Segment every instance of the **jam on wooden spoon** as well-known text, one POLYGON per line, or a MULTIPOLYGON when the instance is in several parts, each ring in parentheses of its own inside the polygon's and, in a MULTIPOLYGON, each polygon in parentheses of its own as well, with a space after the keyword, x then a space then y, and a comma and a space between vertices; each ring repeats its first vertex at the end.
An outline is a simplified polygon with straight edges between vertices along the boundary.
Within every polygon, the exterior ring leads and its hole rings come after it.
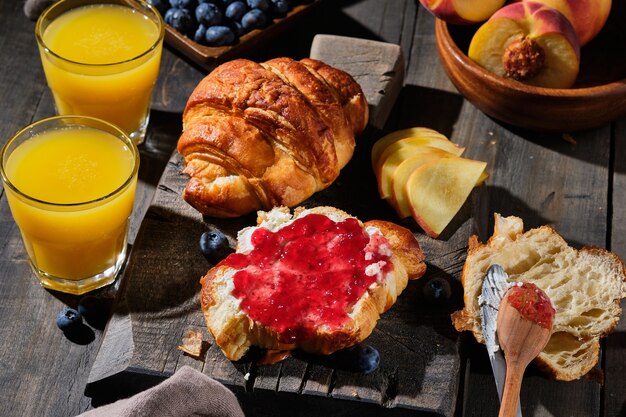
POLYGON ((497 333, 499 342, 504 352, 507 366, 505 382, 499 417, 516 416, 517 407, 523 375, 527 366, 545 347, 551 335, 555 311, 550 300, 544 292, 532 283, 523 283, 511 287, 506 293, 500 305, 497 318, 497 333))

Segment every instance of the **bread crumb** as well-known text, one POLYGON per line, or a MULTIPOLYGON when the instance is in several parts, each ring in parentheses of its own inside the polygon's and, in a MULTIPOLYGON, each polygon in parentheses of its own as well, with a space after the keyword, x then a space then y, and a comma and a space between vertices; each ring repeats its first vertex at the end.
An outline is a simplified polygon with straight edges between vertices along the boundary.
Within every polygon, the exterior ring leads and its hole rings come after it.
POLYGON ((248 381, 250 377, 250 373, 249 372, 245 374, 243 378, 244 378, 245 381, 248 381))
POLYGON ((578 144, 577 143, 573 136, 571 134, 565 133, 562 135, 562 139, 565 141, 574 145, 578 144))
POLYGON ((202 333, 197 331, 191 330, 187 330, 184 335, 182 340, 183 344, 177 347, 179 350, 188 355, 197 359, 201 359, 203 356, 206 349, 205 348, 208 343, 204 343, 202 339, 202 333))

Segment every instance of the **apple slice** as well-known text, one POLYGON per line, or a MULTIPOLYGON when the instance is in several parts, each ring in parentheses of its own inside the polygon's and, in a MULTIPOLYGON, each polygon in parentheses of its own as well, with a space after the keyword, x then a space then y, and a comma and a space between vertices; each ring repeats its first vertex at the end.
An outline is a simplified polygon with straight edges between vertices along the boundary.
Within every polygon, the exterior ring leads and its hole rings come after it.
POLYGON ((410 144, 412 145, 396 146, 392 152, 385 155, 377 172, 379 191, 381 198, 386 199, 392 197, 392 188, 391 186, 392 178, 397 167, 407 159, 420 154, 429 153, 436 150, 436 148, 421 144, 410 144))
POLYGON ((405 129, 393 132, 376 141, 372 148, 371 159, 372 157, 372 165, 375 169, 380 165, 379 161, 382 154, 388 146, 398 141, 409 138, 416 137, 432 138, 434 140, 438 140, 450 142, 446 136, 432 129, 423 127, 415 127, 413 128, 405 129))
POLYGON ((416 221, 429 236, 436 238, 446 227, 460 209, 485 170, 486 163, 458 157, 441 158, 427 163, 418 168, 409 178, 406 187, 413 216, 416 221))
POLYGON ((481 185, 489 178, 489 175, 486 171, 482 172, 475 185, 475 187, 477 187, 481 185))
POLYGON ((426 163, 442 158, 456 156, 448 152, 433 148, 431 151, 416 154, 406 159, 399 164, 391 175, 391 194, 389 201, 396 211, 400 218, 405 218, 411 216, 411 210, 406 185, 411 175, 419 168, 426 163))
POLYGON ((380 171, 381 167, 390 154, 392 154, 400 148, 405 147, 428 146, 428 147, 442 150, 453 154, 459 156, 463 153, 464 149, 450 141, 444 136, 415 136, 397 140, 386 147, 381 154, 378 160, 378 168, 375 164, 375 170, 380 171))
POLYGON ((469 47, 468 56, 477 63, 489 71, 502 77, 516 80, 531 85, 549 88, 570 88, 577 79, 580 62, 580 45, 574 28, 564 15, 557 10, 540 3, 531 2, 511 3, 500 9, 475 32, 469 47))

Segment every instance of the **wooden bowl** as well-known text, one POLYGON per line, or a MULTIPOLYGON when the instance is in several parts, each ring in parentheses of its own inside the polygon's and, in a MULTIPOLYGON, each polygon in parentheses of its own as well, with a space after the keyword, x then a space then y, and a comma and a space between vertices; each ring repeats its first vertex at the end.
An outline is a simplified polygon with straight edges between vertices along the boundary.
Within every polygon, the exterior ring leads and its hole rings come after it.
POLYGON ((511 125, 544 132, 567 132, 596 127, 620 118, 626 114, 626 31, 623 21, 626 17, 626 2, 613 2, 613 9, 608 21, 598 37, 581 49, 581 67, 576 85, 569 89, 551 89, 531 86, 495 75, 476 64, 466 54, 471 39, 478 26, 461 26, 449 25, 438 19, 436 23, 436 44, 443 66, 452 82, 464 97, 489 116, 511 125))

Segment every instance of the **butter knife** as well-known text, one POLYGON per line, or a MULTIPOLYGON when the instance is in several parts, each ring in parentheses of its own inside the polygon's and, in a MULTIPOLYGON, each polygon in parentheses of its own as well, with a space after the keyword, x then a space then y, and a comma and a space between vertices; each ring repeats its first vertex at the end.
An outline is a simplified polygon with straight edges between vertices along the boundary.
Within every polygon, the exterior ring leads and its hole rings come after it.
MULTIPOLYGON (((499 345, 496 333, 497 314, 500 303, 504 295, 510 286, 508 280, 508 276, 500 265, 495 264, 490 266, 484 279, 481 294, 478 299, 482 326, 482 331, 497 388, 498 396, 501 401, 506 371, 506 365, 502 351, 499 345)), ((517 412, 517 417, 522 417, 520 403, 518 403, 517 412)))

